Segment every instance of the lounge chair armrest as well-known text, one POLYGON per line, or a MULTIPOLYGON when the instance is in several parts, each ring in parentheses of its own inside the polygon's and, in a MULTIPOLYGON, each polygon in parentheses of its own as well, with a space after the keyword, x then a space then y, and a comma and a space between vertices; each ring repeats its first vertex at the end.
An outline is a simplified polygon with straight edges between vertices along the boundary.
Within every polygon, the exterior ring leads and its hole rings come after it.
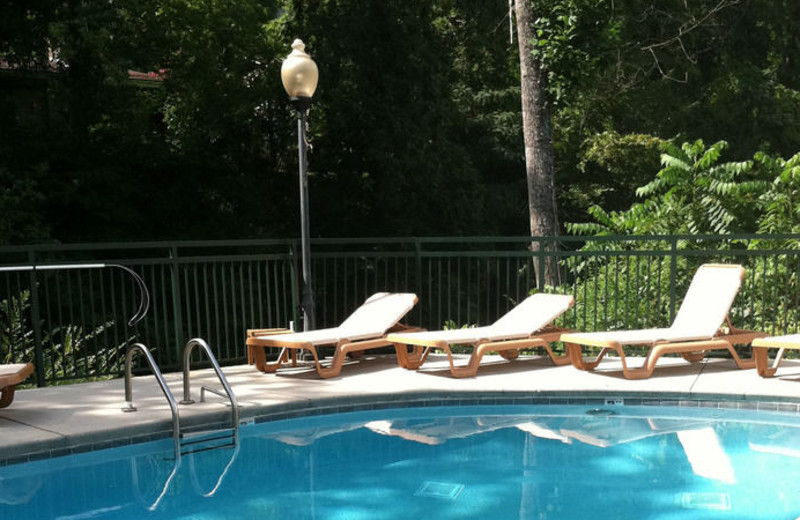
POLYGON ((289 329, 283 328, 271 328, 267 329, 248 329, 246 332, 246 337, 248 338, 256 336, 271 334, 277 334, 292 333, 293 331, 289 329))
POLYGON ((387 333, 406 332, 404 333, 411 332, 423 332, 427 330, 421 327, 411 326, 401 323, 397 323, 388 330, 387 333))

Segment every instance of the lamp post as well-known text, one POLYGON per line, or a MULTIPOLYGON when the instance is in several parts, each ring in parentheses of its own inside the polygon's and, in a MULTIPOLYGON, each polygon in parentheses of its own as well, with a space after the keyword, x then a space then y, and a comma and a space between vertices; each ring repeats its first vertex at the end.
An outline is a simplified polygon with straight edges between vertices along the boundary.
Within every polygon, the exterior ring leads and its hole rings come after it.
POLYGON ((297 112, 301 224, 302 274, 302 286, 301 305, 303 316, 303 327, 306 331, 314 329, 314 301, 311 283, 310 252, 310 238, 308 196, 307 163, 305 125, 305 115, 311 104, 311 99, 316 89, 318 81, 318 70, 316 64, 305 51, 305 45, 299 38, 292 43, 292 51, 283 62, 281 70, 281 77, 283 85, 297 112))

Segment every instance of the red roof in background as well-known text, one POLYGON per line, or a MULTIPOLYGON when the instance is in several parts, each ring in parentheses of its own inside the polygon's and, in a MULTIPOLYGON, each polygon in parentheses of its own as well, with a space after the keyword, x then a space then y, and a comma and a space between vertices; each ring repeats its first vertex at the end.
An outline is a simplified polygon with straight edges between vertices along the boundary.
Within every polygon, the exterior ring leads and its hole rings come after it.
POLYGON ((134 80, 149 81, 160 82, 164 80, 166 74, 166 70, 162 69, 157 72, 142 72, 131 70, 127 70, 129 79, 134 80))
MULTIPOLYGON (((44 74, 58 74, 68 69, 69 65, 63 61, 54 57, 52 53, 46 65, 36 63, 32 63, 25 67, 0 59, 0 71, 15 72, 22 72, 44 74)), ((135 81, 162 82, 165 78, 166 74, 166 69, 161 69, 157 72, 143 72, 131 70, 127 70, 128 78, 135 81)))

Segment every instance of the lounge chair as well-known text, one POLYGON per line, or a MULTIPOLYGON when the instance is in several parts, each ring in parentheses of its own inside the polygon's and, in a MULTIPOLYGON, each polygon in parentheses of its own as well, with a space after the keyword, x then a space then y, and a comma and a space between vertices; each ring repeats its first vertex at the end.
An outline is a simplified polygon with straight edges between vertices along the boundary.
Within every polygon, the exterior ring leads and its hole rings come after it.
POLYGON ((349 354, 356 354, 363 351, 392 345, 386 340, 386 332, 395 327, 402 327, 397 324, 413 307, 417 301, 416 295, 409 293, 389 293, 381 292, 371 296, 338 327, 295 333, 249 334, 246 342, 249 353, 255 362, 256 368, 263 372, 274 372, 284 363, 288 361, 289 351, 294 355, 299 350, 307 350, 312 354, 319 377, 330 378, 340 374, 345 357, 349 354), (336 347, 331 363, 322 367, 316 347, 327 345, 336 347), (282 349, 274 363, 267 363, 265 347, 282 349))
POLYGON ((624 376, 629 379, 643 379, 651 376, 660 357, 666 354, 679 354, 689 362, 702 361, 707 350, 728 349, 739 368, 751 368, 755 366, 754 358, 741 359, 732 346, 739 344, 750 344, 754 339, 766 335, 760 332, 735 329, 728 318, 728 313, 743 280, 745 271, 740 265, 703 264, 696 273, 671 327, 633 330, 585 333, 566 333, 561 336, 575 368, 589 371, 594 370, 607 352, 616 351, 621 359, 624 376), (624 347, 632 345, 649 346, 649 350, 641 367, 628 368, 624 347), (581 346, 597 347, 601 348, 599 355, 591 362, 583 358, 581 346), (721 330, 720 325, 725 321, 728 325, 728 331, 721 330))
POLYGON ((785 335, 759 338, 753 341, 752 345, 758 374, 765 378, 771 377, 775 374, 783 359, 785 349, 800 350, 800 334, 785 335), (773 362, 770 364, 768 356, 768 348, 775 348, 779 349, 773 362))
POLYGON ((399 365, 410 370, 416 370, 426 361, 431 349, 440 349, 446 353, 449 361, 451 374, 456 378, 470 377, 476 374, 482 358, 487 352, 496 351, 505 359, 512 360, 519 356, 519 350, 540 347, 545 349, 552 362, 557 365, 569 364, 570 360, 567 355, 556 356, 548 344, 557 340, 565 330, 548 325, 573 305, 573 296, 537 293, 529 297, 491 325, 481 327, 423 332, 404 332, 390 333, 386 339, 395 345, 399 365), (470 345, 474 347, 471 355, 466 365, 456 366, 451 349, 451 345, 470 345), (411 352, 407 351, 409 345, 414 347, 411 352))
POLYGON ((22 364, 8 364, 0 365, 0 408, 4 408, 10 405, 13 401, 16 385, 22 382, 30 376, 34 370, 32 363, 24 363, 22 364))

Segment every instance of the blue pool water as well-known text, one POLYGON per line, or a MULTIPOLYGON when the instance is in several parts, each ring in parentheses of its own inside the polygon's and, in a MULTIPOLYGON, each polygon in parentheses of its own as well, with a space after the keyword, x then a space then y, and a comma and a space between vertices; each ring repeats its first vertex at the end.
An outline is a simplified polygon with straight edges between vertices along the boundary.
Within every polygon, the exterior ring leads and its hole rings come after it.
POLYGON ((507 407, 452 407, 384 410, 308 418, 244 427, 239 450, 222 449, 185 456, 174 475, 170 440, 0 468, 0 519, 198 519, 485 519, 747 519, 794 520, 800 517, 800 420, 797 416, 713 409, 613 406, 597 409, 585 406, 511 406, 507 407))

